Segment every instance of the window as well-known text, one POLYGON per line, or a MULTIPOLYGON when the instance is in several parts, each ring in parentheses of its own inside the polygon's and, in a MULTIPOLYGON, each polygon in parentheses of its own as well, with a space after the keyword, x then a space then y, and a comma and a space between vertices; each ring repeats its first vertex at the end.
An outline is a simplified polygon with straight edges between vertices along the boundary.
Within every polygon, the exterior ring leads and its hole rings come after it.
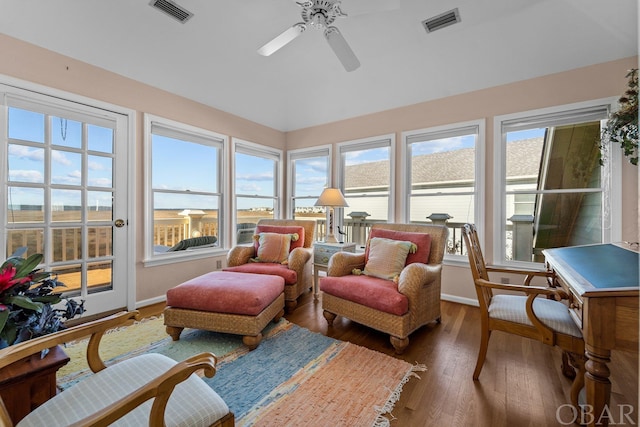
POLYGON ((291 218, 298 219, 306 219, 310 218, 324 220, 325 216, 324 212, 324 208, 314 206, 323 189, 329 185, 330 181, 329 171, 330 167, 331 146, 315 147, 312 149, 293 150, 288 152, 288 161, 289 169, 288 173, 290 185, 289 193, 291 196, 289 207, 289 214, 291 218))
POLYGON ((395 141, 394 134, 382 137, 366 139, 339 144, 340 165, 338 169, 339 185, 343 192, 349 206, 345 211, 368 212, 367 219, 387 222, 389 218, 393 218, 393 207, 391 193, 393 175, 393 164, 395 141))
POLYGON ((500 222, 495 229, 497 234, 494 259, 503 263, 543 263, 542 250, 549 248, 600 243, 610 240, 610 213, 620 210, 610 204, 608 184, 610 177, 608 164, 600 165, 598 143, 601 127, 608 115, 610 103, 593 103, 559 109, 539 111, 496 118, 496 133, 500 138, 496 151, 496 191, 497 207, 496 217, 500 222))
POLYGON ((223 233, 220 233, 222 221, 223 150, 226 137, 201 129, 146 114, 145 118, 148 176, 149 199, 147 204, 148 212, 147 247, 147 258, 175 258, 203 256, 207 249, 224 245, 223 233), (200 238, 193 240, 185 239, 200 238))
POLYGON ((241 244, 253 243, 252 237, 254 233, 256 223, 263 218, 278 218, 280 210, 281 161, 282 153, 278 150, 248 142, 234 139, 235 155, 234 164, 235 176, 234 184, 235 204, 236 243, 241 244))
POLYGON ((377 222, 387 222, 394 219, 393 206, 393 191, 395 152, 395 135, 387 135, 346 142, 338 144, 339 156, 339 166, 337 170, 337 186, 342 190, 349 207, 335 209, 336 227, 344 225, 345 241, 350 241, 364 245, 371 224, 377 222))
POLYGON ((481 214, 483 210, 483 198, 479 194, 482 188, 482 169, 483 152, 484 120, 404 133, 403 178, 406 183, 403 187, 406 191, 405 220, 414 223, 434 223, 449 226, 449 236, 447 244, 447 257, 452 258, 466 256, 460 229, 465 223, 481 222, 481 214))

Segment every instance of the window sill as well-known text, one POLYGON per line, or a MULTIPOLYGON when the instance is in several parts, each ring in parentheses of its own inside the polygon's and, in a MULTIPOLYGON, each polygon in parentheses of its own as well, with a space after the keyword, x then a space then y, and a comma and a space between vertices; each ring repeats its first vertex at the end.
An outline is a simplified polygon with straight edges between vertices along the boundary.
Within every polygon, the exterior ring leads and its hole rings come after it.
POLYGON ((152 267, 202 259, 209 258, 213 258, 226 257, 228 250, 223 248, 204 248, 200 249, 187 250, 171 253, 164 253, 147 258, 143 260, 144 267, 152 267))

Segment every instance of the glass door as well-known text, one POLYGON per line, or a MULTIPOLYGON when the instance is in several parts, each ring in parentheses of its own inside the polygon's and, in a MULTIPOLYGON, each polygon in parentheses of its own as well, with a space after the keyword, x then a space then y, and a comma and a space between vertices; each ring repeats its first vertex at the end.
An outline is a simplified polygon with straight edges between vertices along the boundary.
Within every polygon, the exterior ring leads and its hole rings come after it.
POLYGON ((66 296, 85 301, 86 314, 95 314, 127 306, 127 236, 126 137, 127 117, 116 113, 56 99, 33 95, 26 98, 5 93, 3 118, 0 122, 4 144, 3 186, 5 190, 2 202, 4 233, 3 258, 26 249, 26 256, 36 253, 44 253, 44 268, 58 274, 58 279, 67 286, 61 289, 66 296))

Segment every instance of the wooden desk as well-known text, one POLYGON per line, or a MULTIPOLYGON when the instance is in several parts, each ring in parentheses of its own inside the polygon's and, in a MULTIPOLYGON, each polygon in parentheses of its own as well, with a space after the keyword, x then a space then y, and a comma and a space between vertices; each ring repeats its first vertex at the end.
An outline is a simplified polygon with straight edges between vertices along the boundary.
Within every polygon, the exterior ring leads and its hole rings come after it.
POLYGON ((611 386, 609 364, 612 349, 638 351, 638 323, 639 275, 638 271, 639 255, 637 250, 614 244, 602 244, 551 249, 543 251, 548 268, 556 273, 556 282, 570 293, 570 312, 575 322, 582 329, 586 351, 585 378, 586 398, 587 410, 592 409, 591 415, 586 418, 589 425, 607 425, 609 418, 605 416, 602 424, 595 423, 607 408, 612 413, 616 408, 609 408, 611 386))
POLYGON ((0 395, 14 424, 16 424, 34 409, 56 395, 57 391, 56 376, 56 371, 70 360, 61 347, 57 346, 52 348, 44 358, 40 358, 40 352, 29 357, 16 362, 0 370, 0 395))

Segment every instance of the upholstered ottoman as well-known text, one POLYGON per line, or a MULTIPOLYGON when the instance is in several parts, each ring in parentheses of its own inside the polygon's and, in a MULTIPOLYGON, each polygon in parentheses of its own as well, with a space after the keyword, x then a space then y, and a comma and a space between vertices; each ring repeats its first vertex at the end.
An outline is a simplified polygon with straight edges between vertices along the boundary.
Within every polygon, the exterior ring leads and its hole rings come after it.
POLYGON ((262 331, 271 320, 277 323, 284 314, 284 278, 277 276, 258 274, 216 271, 194 278, 167 291, 167 306, 164 311, 164 322, 167 332, 174 341, 178 340, 183 329, 188 328, 202 329, 210 331, 243 335, 243 342, 251 351, 258 346, 262 339, 262 331))

